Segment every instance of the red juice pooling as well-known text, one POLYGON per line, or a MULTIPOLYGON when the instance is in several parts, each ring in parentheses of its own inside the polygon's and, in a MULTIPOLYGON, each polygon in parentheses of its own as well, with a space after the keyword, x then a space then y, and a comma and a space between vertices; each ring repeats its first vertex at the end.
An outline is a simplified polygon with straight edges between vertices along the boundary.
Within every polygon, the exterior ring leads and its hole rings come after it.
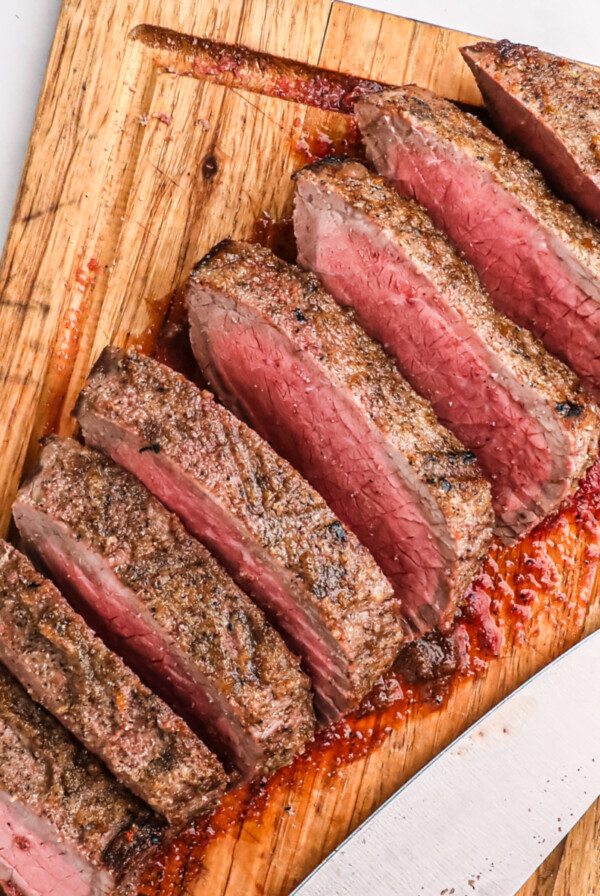
MULTIPOLYGON (((345 121, 341 131, 337 123, 332 122, 328 127, 327 123, 311 133, 301 131, 300 136, 292 146, 301 163, 301 167, 327 157, 349 157, 364 160, 365 154, 359 130, 356 121, 352 116, 345 121)), ((295 127, 301 128, 301 120, 297 118, 294 122, 295 127)))
MULTIPOLYGON (((579 635, 588 605, 600 551, 600 462, 595 462, 576 493, 526 537, 510 548, 493 545, 480 575, 469 588, 465 601, 447 634, 434 633, 424 640, 413 658, 401 655, 394 669, 381 678, 356 712, 337 724, 321 730, 302 756, 267 780, 229 793, 215 814, 188 831, 156 863, 139 892, 141 896, 177 896, 184 882, 191 882, 198 874, 213 840, 232 832, 244 819, 259 822, 269 801, 283 801, 292 786, 300 786, 303 776, 311 767, 332 775, 336 769, 360 759, 376 750, 394 730, 404 725, 408 717, 422 717, 443 708, 464 680, 481 678, 495 657, 508 657, 516 646, 536 639, 544 626, 566 631, 571 641, 579 635), (566 572, 577 562, 577 545, 582 544, 577 600, 567 607, 565 588, 566 572)), ((198 369, 191 354, 183 304, 177 292, 154 346, 153 355, 198 382, 198 369)), ((323 131, 301 136, 294 148, 303 165, 327 156, 345 154, 360 158, 363 154, 354 120, 349 118, 347 134, 340 137, 323 131)), ((274 220, 265 212, 255 223, 252 238, 286 261, 296 261, 296 249, 291 219, 274 220)))
POLYGON ((263 212, 262 216, 255 221, 251 240, 269 249, 281 259, 290 263, 296 263, 297 252, 292 218, 285 218, 278 220, 272 219, 267 212, 263 212))
POLYGON ((556 513, 510 549, 494 544, 480 576, 474 582, 449 634, 431 636, 433 655, 440 658, 437 677, 414 681, 407 668, 390 670, 378 683, 357 712, 333 726, 321 730, 302 756, 265 782, 231 792, 213 816, 183 837, 163 856, 161 870, 156 865, 139 894, 145 896, 175 896, 184 880, 191 882, 198 873, 213 840, 235 830, 243 819, 258 822, 270 801, 287 801, 291 790, 299 786, 312 767, 331 777, 336 770, 375 751, 392 732, 405 724, 407 717, 423 717, 442 708, 465 679, 478 679, 497 655, 509 656, 515 645, 536 637, 539 627, 545 622, 553 626, 566 626, 571 639, 579 635, 599 555, 600 533, 600 462, 595 462, 575 495, 556 513), (569 567, 578 542, 583 542, 583 564, 582 587, 572 615, 566 604, 563 588, 563 570, 569 567), (498 644, 498 631, 503 632, 503 644, 498 644))

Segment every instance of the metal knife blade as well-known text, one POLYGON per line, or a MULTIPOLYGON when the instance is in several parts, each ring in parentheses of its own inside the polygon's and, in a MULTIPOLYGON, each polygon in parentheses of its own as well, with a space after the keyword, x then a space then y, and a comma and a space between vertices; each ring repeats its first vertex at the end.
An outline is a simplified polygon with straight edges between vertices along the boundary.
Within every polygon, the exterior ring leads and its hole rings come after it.
POLYGON ((291 896, 439 896, 446 893, 455 896, 513 896, 600 794, 600 630, 576 645, 523 685, 468 730, 387 801, 296 889, 291 896))

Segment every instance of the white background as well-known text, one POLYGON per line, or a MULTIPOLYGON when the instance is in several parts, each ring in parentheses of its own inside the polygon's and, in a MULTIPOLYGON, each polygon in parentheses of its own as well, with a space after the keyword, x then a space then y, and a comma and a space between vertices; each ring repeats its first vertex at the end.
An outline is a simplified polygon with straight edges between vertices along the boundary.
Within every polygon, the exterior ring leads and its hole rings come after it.
MULTIPOLYGON (((532 43, 551 51, 600 65, 600 0, 453 0, 357 0, 363 5, 490 37, 508 37, 515 41, 532 43)), ((61 0, 0 0, 0 103, 1 117, 0 166, 0 246, 4 242, 47 59, 61 0)))

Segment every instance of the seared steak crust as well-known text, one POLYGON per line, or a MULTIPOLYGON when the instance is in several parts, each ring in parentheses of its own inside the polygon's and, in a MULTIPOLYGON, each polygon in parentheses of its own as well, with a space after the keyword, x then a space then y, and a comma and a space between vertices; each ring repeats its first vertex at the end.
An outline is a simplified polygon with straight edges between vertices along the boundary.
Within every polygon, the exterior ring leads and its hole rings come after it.
MULTIPOLYGON (((287 462, 279 457, 264 440, 197 387, 170 369, 137 353, 107 347, 89 377, 75 410, 88 444, 99 447, 140 477, 167 504, 182 515, 187 526, 215 552, 242 586, 263 606, 269 601, 269 581, 262 585, 253 563, 272 571, 323 642, 321 649, 334 667, 320 684, 308 654, 307 669, 324 704, 334 701, 335 707, 322 706, 324 716, 352 709, 393 661, 402 641, 391 587, 369 553, 335 517, 323 500, 287 462), (171 486, 178 478, 185 497, 198 493, 197 514, 171 486), (222 512, 221 522, 211 522, 203 507, 208 495, 211 513, 222 512), (221 537, 224 529, 234 532, 232 546, 229 538, 221 537), (240 559, 240 552, 248 551, 250 556, 240 559)), ((296 653, 302 655, 301 632, 296 639, 297 618, 293 607, 288 617, 277 614, 275 621, 288 635, 296 653)))
MULTIPOLYGON (((141 802, 118 783, 91 754, 72 739, 57 721, 32 701, 25 691, 4 668, 0 666, 0 797, 8 799, 11 806, 24 808, 25 817, 40 818, 42 827, 53 837, 58 851, 62 844, 68 851, 63 858, 76 878, 86 870, 78 867, 78 860, 96 869, 96 876, 88 891, 93 894, 106 892, 106 880, 114 881, 130 875, 148 849, 159 840, 162 824, 141 802)), ((22 860, 18 869, 27 879, 30 848, 21 842, 22 860)), ((48 891, 60 893, 60 881, 48 880, 48 891)), ((40 833, 34 824, 31 828, 31 842, 36 841, 40 833)), ((0 878, 5 860, 0 854, 0 878)), ((22 820, 23 812, 19 811, 15 818, 22 820)))
POLYGON ((6 543, 0 541, 0 658, 28 690, 32 697, 43 705, 76 737, 105 763, 120 781, 171 822, 180 825, 213 808, 225 789, 226 777, 220 763, 179 718, 157 697, 149 691, 115 654, 108 650, 50 582, 39 575, 27 558, 6 543))
POLYGON ((548 349, 570 365, 597 398, 600 394, 600 358, 597 347, 600 336, 600 232, 582 219, 572 206, 557 200, 533 165, 508 148, 477 119, 429 90, 410 85, 358 102, 357 115, 369 155, 378 169, 403 195, 417 200, 475 268, 498 309, 536 334, 548 349))
POLYGON ((360 103, 361 113, 359 120, 367 125, 363 132, 367 139, 367 148, 370 144, 366 115, 368 106, 376 107, 382 115, 405 118, 407 122, 424 123, 435 136, 469 158, 477 161, 478 166, 503 188, 511 191, 524 208, 536 216, 542 225, 565 242, 579 261, 591 271, 595 277, 600 276, 600 234, 597 229, 583 221, 571 206, 557 200, 533 165, 505 146, 477 117, 466 112, 431 91, 412 85, 384 92, 360 103))
MULTIPOLYGON (((64 545, 77 546, 101 560, 139 608, 139 618, 151 620, 152 630, 163 638, 160 654, 176 655, 179 669, 187 669, 186 677, 197 672, 209 691, 208 705, 219 708, 216 724, 225 712, 229 723, 256 756, 252 760, 256 772, 267 773, 292 760, 313 733, 313 710, 308 681, 298 668, 298 663, 258 610, 207 552, 141 483, 104 456, 73 441, 48 440, 41 454, 37 470, 21 491, 13 511, 21 532, 46 561, 43 529, 34 530, 39 516, 64 535, 64 545)), ((218 743, 219 747, 233 750, 229 758, 247 774, 246 753, 235 753, 236 746, 218 743)), ((143 681, 147 670, 145 657, 136 656, 136 669, 143 681)), ((204 720, 217 745, 221 732, 214 730, 215 718, 204 720)), ((129 644, 134 651, 143 648, 143 638, 129 644)), ((166 671, 169 687, 178 687, 166 671)))
POLYGON ((461 49, 462 56, 473 72, 493 121, 505 140, 533 161, 562 196, 575 204, 583 214, 600 222, 600 74, 591 68, 542 51, 535 47, 503 40, 496 43, 484 41, 461 49))
POLYGON ((496 311, 472 267, 459 257, 417 203, 404 199, 382 178, 355 161, 331 160, 317 162, 296 175, 298 187, 294 216, 300 263, 321 276, 325 285, 339 302, 354 308, 361 324, 396 357, 401 372, 433 405, 438 416, 477 456, 492 485, 499 535, 509 540, 530 528, 559 503, 577 483, 595 456, 600 428, 598 410, 570 370, 546 352, 540 342, 496 311), (537 467, 545 452, 544 475, 537 467), (506 395, 502 405, 497 400, 500 390, 506 395))
MULTIPOLYGON (((385 440, 393 456, 405 459, 409 488, 418 493, 419 511, 428 514, 446 564, 444 585, 439 585, 444 597, 429 595, 431 612, 410 611, 405 593, 405 611, 418 630, 452 614, 456 602, 475 572, 490 541, 491 504, 488 486, 462 445, 439 424, 429 403, 417 396, 385 354, 321 287, 316 277, 279 260, 270 251, 254 245, 226 241, 214 249, 194 270, 187 290, 194 351, 209 380, 221 397, 241 414, 253 414, 227 386, 227 368, 211 355, 210 338, 199 315, 210 312, 211 305, 222 300, 228 322, 247 312, 255 316, 258 332, 264 325, 287 340, 285 350, 325 376, 337 396, 347 396, 370 429, 374 441, 385 440)), ((305 457, 316 450, 299 443, 280 451, 310 479, 312 458, 305 457)), ((393 576, 369 534, 369 521, 360 524, 359 518, 345 520, 372 551, 394 584, 393 576)), ((327 482, 321 482, 321 492, 343 520, 354 497, 347 493, 341 502, 346 513, 336 507, 336 498, 327 493, 327 482)), ((267 436, 276 442, 282 433, 276 422, 267 436)), ((311 408, 302 408, 309 429, 311 408)), ((397 546, 396 554, 408 548, 397 546)), ((333 432, 339 424, 332 420, 333 432)))

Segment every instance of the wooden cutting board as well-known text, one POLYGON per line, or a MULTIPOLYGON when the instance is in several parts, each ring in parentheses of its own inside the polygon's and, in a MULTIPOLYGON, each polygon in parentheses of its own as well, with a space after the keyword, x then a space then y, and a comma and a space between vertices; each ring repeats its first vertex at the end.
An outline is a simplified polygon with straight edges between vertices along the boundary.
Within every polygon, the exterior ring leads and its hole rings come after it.
MULTIPOLYGON (((17 483, 35 458, 39 436, 52 429, 67 435, 73 428, 68 412, 91 364, 108 341, 151 348, 176 288, 199 257, 224 236, 251 237, 264 213, 278 219, 290 209, 290 174, 304 163, 312 148, 342 145, 347 117, 256 92, 270 63, 262 61, 241 85, 230 58, 222 57, 219 77, 201 80, 203 67, 202 48, 143 25, 247 46, 254 50, 394 84, 413 80, 455 99, 478 104, 477 90, 456 49, 471 36, 326 0, 68 0, 60 16, 0 274, 0 523, 6 532, 17 483)), ((232 794, 210 823, 186 834, 148 873, 139 893, 166 896, 283 896, 402 783, 493 704, 572 643, 600 625, 596 586, 600 537, 596 469, 581 500, 510 551, 494 548, 474 596, 491 593, 505 634, 502 655, 486 664, 476 649, 471 673, 462 677, 442 703, 413 704, 392 679, 379 695, 382 708, 343 724, 292 766, 250 793, 232 794)), ((522 896, 586 896, 600 891, 598 856, 600 810, 595 806, 522 890, 522 896)), ((274 92, 288 92, 295 86, 282 75, 274 92)), ((434 856, 436 844, 422 844, 434 856)))

